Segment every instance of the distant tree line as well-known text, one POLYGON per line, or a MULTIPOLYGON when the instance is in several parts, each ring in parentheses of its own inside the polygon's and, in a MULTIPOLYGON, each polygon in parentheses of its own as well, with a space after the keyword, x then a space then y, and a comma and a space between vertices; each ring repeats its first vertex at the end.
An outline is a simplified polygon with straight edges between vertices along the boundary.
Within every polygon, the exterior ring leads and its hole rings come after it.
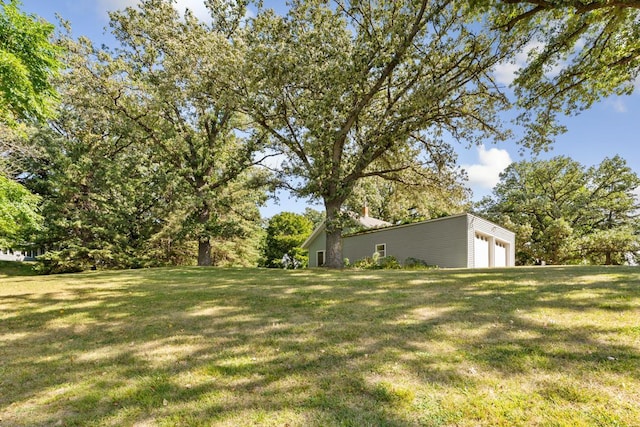
POLYGON ((617 156, 605 159, 597 166, 587 167, 565 156, 560 156, 547 160, 523 161, 511 164, 502 174, 500 181, 493 191, 493 196, 485 198, 480 204, 479 210, 483 215, 500 223, 516 232, 516 259, 519 264, 621 264, 627 262, 637 262, 640 256, 640 201, 635 193, 640 187, 640 178, 629 168, 624 160, 617 156))

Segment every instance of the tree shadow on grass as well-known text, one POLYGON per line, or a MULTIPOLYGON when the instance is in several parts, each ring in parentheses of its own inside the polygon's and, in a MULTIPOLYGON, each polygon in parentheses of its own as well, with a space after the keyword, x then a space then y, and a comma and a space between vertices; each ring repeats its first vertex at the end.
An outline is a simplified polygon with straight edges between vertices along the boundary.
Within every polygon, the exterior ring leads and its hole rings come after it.
MULTIPOLYGON (((609 270, 577 269, 542 270, 522 269, 509 271, 363 272, 290 272, 255 270, 193 269, 156 270, 73 276, 62 291, 0 296, 0 305, 7 307, 0 325, 0 410, 7 425, 129 425, 137 423, 187 425, 443 425, 460 423, 488 400, 473 401, 467 394, 481 394, 486 387, 513 376, 548 377, 559 370, 570 373, 563 384, 541 381, 532 392, 543 402, 567 398, 569 407, 585 397, 571 394, 583 379, 597 383, 599 373, 614 379, 638 381, 640 365, 637 347, 615 340, 624 330, 594 323, 589 312, 637 315, 640 298, 637 273, 607 274, 609 270), (573 328, 565 318, 551 318, 561 312, 582 314, 587 327, 573 328), (466 412, 445 401, 449 398, 463 399, 466 412)), ((624 409, 605 399, 599 406, 614 405, 611 417, 621 417, 624 409)))

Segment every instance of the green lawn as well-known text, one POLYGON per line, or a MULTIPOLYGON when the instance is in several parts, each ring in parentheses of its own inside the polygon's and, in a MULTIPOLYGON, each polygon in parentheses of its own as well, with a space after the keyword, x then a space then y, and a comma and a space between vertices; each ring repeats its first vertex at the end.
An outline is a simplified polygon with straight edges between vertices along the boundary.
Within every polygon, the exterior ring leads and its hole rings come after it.
POLYGON ((21 269, 8 271, 0 268, 0 426, 164 426, 257 425, 298 426, 534 426, 640 426, 640 267, 554 267, 495 270, 364 271, 294 271, 242 269, 177 268, 88 273, 59 276, 26 276, 21 269))

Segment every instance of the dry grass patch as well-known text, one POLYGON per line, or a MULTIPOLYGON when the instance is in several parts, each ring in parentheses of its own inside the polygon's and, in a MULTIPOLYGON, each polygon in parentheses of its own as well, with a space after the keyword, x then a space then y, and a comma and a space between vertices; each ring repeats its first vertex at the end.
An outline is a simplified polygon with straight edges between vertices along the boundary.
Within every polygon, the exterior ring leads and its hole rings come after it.
POLYGON ((62 425, 67 426, 199 426, 220 425, 359 426, 363 425, 420 426, 593 426, 639 425, 640 406, 640 271, 636 268, 560 267, 493 270, 453 270, 360 272, 297 271, 185 268, 90 273, 47 277, 0 273, 0 426, 62 425))

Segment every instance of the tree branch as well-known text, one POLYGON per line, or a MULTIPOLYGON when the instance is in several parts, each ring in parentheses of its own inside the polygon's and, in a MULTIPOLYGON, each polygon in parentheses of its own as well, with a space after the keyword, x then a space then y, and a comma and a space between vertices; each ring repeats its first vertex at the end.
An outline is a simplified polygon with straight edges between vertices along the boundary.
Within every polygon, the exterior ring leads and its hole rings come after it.
POLYGON ((527 11, 512 18, 505 24, 499 27, 504 29, 508 32, 514 28, 519 22, 529 19, 540 12, 552 10, 558 10, 566 8, 572 8, 576 14, 585 14, 592 11, 603 9, 615 8, 622 9, 635 9, 640 10, 640 0, 607 0, 601 1, 597 0, 586 3, 579 0, 552 1, 546 0, 502 0, 503 4, 514 5, 529 5, 536 6, 527 11))

